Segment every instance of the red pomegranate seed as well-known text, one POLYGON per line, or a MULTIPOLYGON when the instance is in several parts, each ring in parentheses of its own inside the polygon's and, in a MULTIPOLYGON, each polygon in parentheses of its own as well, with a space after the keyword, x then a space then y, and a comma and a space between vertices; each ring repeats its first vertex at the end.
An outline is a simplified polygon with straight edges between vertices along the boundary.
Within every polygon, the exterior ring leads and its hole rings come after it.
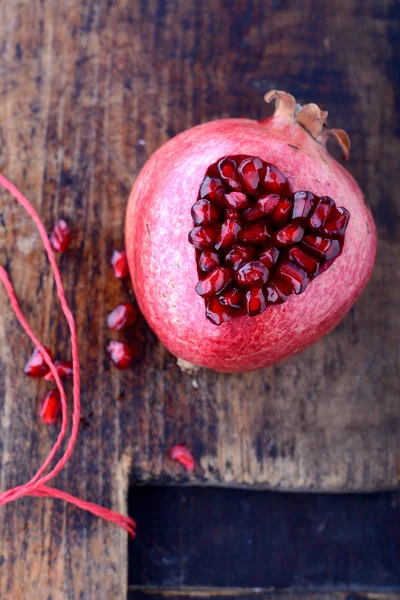
MULTIPOLYGON (((44 359, 38 348, 36 347, 33 352, 30 358, 26 364, 24 368, 24 373, 28 376, 32 378, 40 378, 44 376, 49 372, 49 368, 44 359)), ((45 347, 48 354, 52 357, 51 349, 45 347)))
POLYGON ((116 341, 110 341, 107 346, 107 351, 110 356, 111 360, 117 369, 123 370, 129 367, 135 357, 133 350, 127 345, 123 343, 116 341))
POLYGON ((59 391, 55 389, 46 393, 41 402, 39 408, 39 414, 44 423, 49 424, 54 424, 57 420, 59 416, 61 409, 61 399, 59 391))
POLYGON ((126 255, 126 251, 115 250, 112 255, 111 260, 111 265, 113 269, 115 278, 122 279, 128 276, 129 272, 128 264, 126 255))
MULTIPOLYGON (((71 361, 55 361, 54 364, 56 368, 58 374, 60 378, 73 378, 73 365, 71 361)), ((45 375, 44 379, 47 381, 53 381, 54 377, 50 369, 49 372, 45 375)))
POLYGON ((291 245, 297 243, 301 241, 304 235, 304 231, 303 227, 295 223, 290 223, 275 233, 273 237, 274 242, 279 246, 284 246, 291 245))
POLYGON ((299 191, 294 194, 293 199, 293 205, 292 220, 297 221, 305 221, 314 208, 318 200, 311 192, 305 191, 299 191))
POLYGON ((217 296, 215 296, 206 300, 206 316, 212 323, 216 325, 220 325, 225 322, 229 321, 232 317, 232 311, 227 307, 221 305, 217 296))
POLYGON ((277 194, 280 196, 286 196, 290 194, 290 189, 289 184, 287 180, 284 175, 280 172, 278 168, 274 166, 269 164, 267 165, 263 183, 262 186, 263 190, 273 194, 277 194))
POLYGON ((255 205, 255 208, 257 208, 265 215, 271 215, 274 210, 278 204, 280 200, 280 196, 276 194, 268 194, 260 196, 255 205))
POLYGON ((255 221, 263 218, 265 215, 260 208, 255 205, 251 206, 242 212, 241 214, 243 221, 247 222, 251 221, 255 221))
POLYGON ((222 223, 217 239, 216 237, 215 247, 218 251, 222 248, 227 248, 238 240, 242 227, 238 222, 231 220, 227 220, 222 223))
POLYGON ((226 207, 233 209, 238 210, 246 209, 250 205, 246 195, 242 192, 232 192, 224 195, 226 207))
POLYGON ((72 234, 68 225, 63 219, 60 219, 55 225, 52 232, 50 236, 50 241, 52 246, 55 251, 60 252, 65 252, 68 248, 72 240, 72 234))
POLYGON ((305 250, 309 251, 321 260, 325 260, 327 261, 332 260, 337 257, 340 253, 340 244, 338 240, 332 239, 325 239, 319 236, 313 235, 307 235, 303 238, 302 245, 305 250))
POLYGON ((241 190, 241 185, 240 180, 237 171, 237 165, 233 159, 222 159, 217 166, 221 179, 231 188, 235 190, 241 190))
POLYGON ((285 288, 282 286, 278 280, 273 281, 268 284, 269 285, 264 287, 264 292, 266 299, 267 304, 276 304, 274 305, 285 303, 288 297, 288 295, 285 288))
POLYGON ((227 208, 224 212, 224 221, 229 220, 236 221, 240 221, 241 219, 240 213, 236 210, 235 209, 227 208))
POLYGON ((211 223, 209 222, 217 221, 219 217, 219 213, 215 206, 208 200, 204 199, 200 199, 192 206, 191 213, 193 220, 195 225, 203 225, 211 223))
POLYGON ((233 245, 231 250, 226 254, 225 261, 235 269, 239 268, 244 262, 248 262, 256 256, 257 252, 256 248, 249 246, 244 246, 237 244, 238 245, 233 245))
POLYGON ((261 285, 267 282, 269 276, 269 272, 267 268, 259 261, 252 261, 245 264, 238 269, 235 273, 235 277, 238 284, 242 286, 247 287, 255 285, 261 285))
POLYGON ((288 261, 283 261, 277 268, 276 275, 282 282, 289 293, 300 294, 304 292, 309 282, 309 277, 306 271, 293 263, 288 261))
POLYGON ((107 320, 107 324, 109 328, 114 330, 119 331, 133 324, 137 318, 137 314, 136 310, 132 305, 127 303, 124 303, 119 305, 108 315, 107 320))
POLYGON ((201 253, 199 258, 198 265, 200 270, 207 273, 212 271, 216 267, 220 264, 220 257, 218 253, 210 251, 211 250, 206 250, 201 253))
POLYGON ((188 448, 183 444, 177 444, 172 447, 169 452, 170 457, 174 460, 178 462, 183 466, 190 472, 194 471, 195 463, 194 458, 192 454, 188 448))
POLYGON ((322 230, 325 235, 329 236, 341 236, 345 234, 350 216, 349 212, 346 208, 342 207, 336 207, 336 209, 333 209, 330 213, 327 221, 325 225, 322 230))
POLYGON ((213 295, 219 294, 230 282, 232 278, 232 274, 231 270, 220 266, 215 268, 212 272, 207 275, 203 279, 198 282, 195 289, 198 294, 203 297, 209 297, 213 295))
POLYGON ((254 244, 262 244, 271 238, 270 233, 267 225, 263 223, 257 223, 259 224, 248 225, 244 226, 241 232, 240 237, 240 242, 247 244, 247 243, 254 244))
POLYGON ((236 287, 233 287, 228 290, 223 292, 218 298, 220 303, 224 306, 228 306, 232 308, 236 308, 238 309, 242 307, 243 297, 245 291, 236 287))
POLYGON ((308 218, 308 224, 310 228, 315 229, 319 229, 324 226, 328 218, 329 214, 331 210, 335 204, 334 200, 328 196, 321 196, 314 210, 310 214, 308 218))
POLYGON ((248 157, 250 158, 243 159, 238 168, 238 172, 240 176, 244 188, 248 193, 253 194, 256 192, 263 174, 264 166, 262 161, 258 158, 248 157))
POLYGON ((215 202, 219 205, 223 204, 225 190, 223 184, 219 179, 213 178, 206 176, 204 179, 200 189, 200 194, 201 198, 206 198, 215 202))
POLYGON ((249 316, 255 316, 261 313, 265 310, 267 305, 265 297, 262 288, 258 286, 254 286, 247 290, 245 297, 246 310, 249 316))
POLYGON ((276 207, 275 207, 271 216, 272 221, 276 227, 280 227, 284 226, 289 220, 292 213, 293 203, 289 200, 285 198, 280 200, 276 207))
POLYGON ((299 247, 295 246, 295 247, 290 248, 288 255, 289 260, 295 263, 302 268, 311 276, 317 276, 318 274, 320 264, 318 260, 314 257, 304 251, 299 247))
POLYGON ((200 250, 204 250, 212 248, 215 240, 220 230, 219 224, 210 224, 205 226, 199 226, 195 227, 189 232, 188 239, 190 243, 200 250))
POLYGON ((278 249, 274 247, 267 247, 260 255, 260 262, 264 264, 265 267, 270 268, 274 266, 277 263, 279 256, 280 253, 278 249))

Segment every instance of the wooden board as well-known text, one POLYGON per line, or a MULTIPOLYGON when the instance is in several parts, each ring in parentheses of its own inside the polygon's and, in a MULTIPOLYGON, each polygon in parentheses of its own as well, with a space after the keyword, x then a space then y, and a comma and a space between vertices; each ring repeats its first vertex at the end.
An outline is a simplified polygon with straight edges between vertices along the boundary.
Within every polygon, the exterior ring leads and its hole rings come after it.
MULTIPOLYGON (((49 227, 61 215, 75 226, 75 248, 60 259, 68 299, 76 316, 82 360, 83 402, 86 420, 73 459, 57 480, 58 487, 124 511, 129 483, 173 482, 299 490, 351 491, 391 488, 400 483, 399 333, 399 204, 397 199, 399 143, 398 110, 398 10, 390 0, 309 1, 217 0, 201 3, 191 0, 87 0, 24 0, 1 3, 0 167, 32 200, 49 227), (124 374, 114 371, 106 357, 105 346, 110 335, 105 326, 106 315, 118 302, 129 299, 129 287, 113 279, 108 263, 112 250, 123 243, 124 212, 129 189, 147 157, 168 138, 191 125, 223 116, 266 117, 269 113, 261 98, 268 88, 288 89, 301 102, 314 101, 330 111, 331 123, 348 131, 354 144, 349 168, 362 185, 376 219, 380 241, 377 265, 369 286, 345 320, 332 334, 296 358, 256 374, 230 376, 201 371, 194 378, 182 372, 141 321, 136 335, 144 335, 144 356, 134 369, 124 374), (186 442, 196 454, 197 466, 191 479, 165 457, 167 449, 178 440, 186 442)), ((0 597, 5 598, 118 598, 126 596, 126 538, 122 532, 69 506, 49 500, 28 499, 0 510, 0 597)), ((35 415, 38 397, 47 387, 20 377, 32 348, 13 318, 5 293, 0 290, 0 420, 1 490, 25 481, 42 462, 56 436, 56 429, 42 427, 35 415)), ((24 310, 42 340, 61 358, 69 354, 67 327, 54 297, 54 284, 33 224, 4 192, 0 196, 0 260, 10 273, 24 310)))

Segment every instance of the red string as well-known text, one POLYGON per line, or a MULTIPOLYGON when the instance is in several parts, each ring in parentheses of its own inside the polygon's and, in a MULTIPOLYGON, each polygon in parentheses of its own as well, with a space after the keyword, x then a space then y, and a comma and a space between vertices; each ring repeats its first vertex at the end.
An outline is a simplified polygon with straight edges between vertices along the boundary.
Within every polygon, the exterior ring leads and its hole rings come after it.
POLYGON ((0 264, 0 278, 4 286, 12 307, 17 318, 26 333, 43 356, 53 375, 61 397, 62 413, 62 423, 58 437, 49 455, 33 477, 28 482, 0 494, 0 506, 6 504, 24 496, 50 497, 64 500, 90 512, 95 515, 119 525, 134 538, 136 525, 134 520, 111 510, 75 497, 65 492, 45 485, 61 471, 72 455, 79 429, 81 408, 80 393, 79 355, 75 321, 66 300, 60 274, 51 245, 44 226, 38 214, 30 203, 17 188, 0 173, 0 186, 8 190, 32 218, 36 225, 46 251, 53 273, 62 310, 68 323, 71 337, 71 343, 73 367, 73 406, 71 435, 63 455, 50 472, 44 474, 52 462, 66 435, 68 423, 68 411, 65 391, 55 366, 49 354, 31 329, 20 308, 11 282, 4 268, 0 264))

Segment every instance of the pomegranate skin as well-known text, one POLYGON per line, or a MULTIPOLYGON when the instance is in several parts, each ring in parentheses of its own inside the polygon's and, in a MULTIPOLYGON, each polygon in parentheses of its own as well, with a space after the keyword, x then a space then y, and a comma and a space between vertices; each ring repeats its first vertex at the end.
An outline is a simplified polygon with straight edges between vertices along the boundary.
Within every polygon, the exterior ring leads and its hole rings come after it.
MULTIPOLYGON (((372 272, 376 253, 376 230, 371 213, 355 180, 327 151, 322 136, 321 115, 328 116, 313 105, 319 112, 315 119, 321 128, 319 133, 310 118, 305 124, 296 113, 293 96, 276 91, 274 98, 278 98, 277 109, 274 116, 262 122, 245 119, 223 119, 193 127, 170 140, 151 156, 140 173, 129 197, 125 228, 125 241, 130 273, 139 307, 154 332, 171 353, 191 363, 223 372, 244 372, 263 368, 296 354, 321 338, 337 325, 353 304, 365 286, 372 272), (290 296, 285 304, 269 307, 261 314, 251 318, 246 315, 231 320, 217 327, 208 321, 204 313, 204 300, 195 292, 198 276, 194 247, 188 242, 188 233, 193 227, 191 208, 198 198, 199 189, 208 167, 222 158, 231 155, 248 155, 258 157, 280 169, 289 181, 292 191, 307 190, 319 196, 329 196, 351 213, 342 253, 333 264, 312 281, 303 294, 290 296)), ((332 130, 336 138, 343 133, 332 130)))

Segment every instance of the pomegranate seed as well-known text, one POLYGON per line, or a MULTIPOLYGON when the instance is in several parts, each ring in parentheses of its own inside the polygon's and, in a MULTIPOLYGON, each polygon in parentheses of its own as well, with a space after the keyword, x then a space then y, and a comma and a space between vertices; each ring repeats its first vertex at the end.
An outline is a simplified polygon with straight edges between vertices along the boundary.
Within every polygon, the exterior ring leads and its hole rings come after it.
POLYGON ((282 282, 289 293, 300 294, 304 292, 309 282, 309 277, 306 271, 293 263, 288 261, 284 261, 277 267, 277 276, 282 282))
POLYGON ((285 246, 297 243, 301 241, 304 235, 304 229, 299 225, 294 223, 290 223, 275 233, 273 237, 275 243, 279 246, 285 246))
POLYGON ((237 165, 233 159, 222 159, 217 166, 221 179, 231 188, 235 190, 241 190, 241 185, 240 180, 237 171, 237 165))
POLYGON ((198 265, 200 270, 207 273, 212 271, 216 267, 220 264, 220 257, 218 253, 210 251, 211 250, 206 250, 201 253, 199 258, 198 265))
POLYGON ((203 225, 211 223, 209 222, 217 221, 219 217, 219 213, 213 204, 209 201, 205 199, 200 199, 192 206, 191 213, 193 220, 195 225, 203 225))
MULTIPOLYGON (((55 361, 54 364, 56 368, 58 374, 60 378, 73 378, 73 365, 71 361, 55 361)), ((49 372, 45 375, 44 379, 47 381, 53 381, 54 377, 50 369, 49 372)))
POLYGON ((322 230, 325 235, 329 236, 341 236, 345 234, 350 216, 349 212, 346 208, 342 207, 336 207, 336 209, 333 209, 330 213, 327 221, 325 225, 322 230))
POLYGON ((200 189, 200 194, 201 198, 206 198, 215 202, 220 206, 223 201, 224 197, 223 197, 225 190, 222 183, 219 179, 213 178, 206 176, 203 181, 202 185, 200 189))
POLYGON ((240 235, 240 241, 243 243, 258 244, 262 244, 271 238, 270 233, 267 225, 263 223, 248 225, 244 227, 240 235))
POLYGON ((286 291, 283 286, 278 283, 280 282, 276 280, 270 283, 264 287, 264 292, 266 299, 267 304, 273 304, 277 305, 286 302, 288 295, 286 291))
POLYGON ((226 248, 237 241, 242 228, 238 222, 231 220, 227 220, 222 223, 220 231, 216 239, 215 248, 218 250, 222 248, 226 248))
POLYGON ((264 264, 265 267, 270 268, 274 266, 277 263, 279 256, 280 253, 278 249, 274 247, 268 247, 261 253, 260 258, 260 262, 264 264))
POLYGON ((219 301, 217 296, 215 296, 206 300, 206 316, 212 323, 216 325, 220 325, 224 322, 229 321, 232 317, 232 313, 229 308, 221 305, 219 301))
POLYGON ((250 205, 246 195, 240 192, 232 192, 224 195, 226 207, 238 210, 246 209, 250 205))
POLYGON ((315 229, 319 229, 324 226, 327 220, 329 214, 331 210, 335 204, 334 200, 328 196, 321 196, 314 210, 310 214, 308 218, 308 224, 310 228, 315 229))
POLYGON ((256 205, 248 208, 242 212, 242 219, 247 222, 248 221, 255 221, 263 218, 265 215, 261 209, 256 205))
POLYGON ((114 330, 119 331, 133 324, 137 318, 137 314, 136 310, 132 305, 127 303, 124 303, 119 305, 108 315, 107 320, 107 324, 109 328, 114 330))
POLYGON ((177 444, 172 447, 169 452, 170 457, 174 460, 178 462, 183 466, 190 472, 194 471, 195 463, 194 458, 192 454, 188 448, 183 444, 177 444))
POLYGON ((215 240, 220 230, 219 224, 210 224, 210 225, 194 227, 189 233, 188 238, 190 243, 200 250, 204 250, 212 248, 215 240))
POLYGON ((236 308, 238 309, 242 307, 244 291, 236 287, 233 287, 228 290, 224 292, 218 297, 220 303, 224 306, 228 306, 232 308, 236 308))
POLYGON ((238 269, 235 273, 235 277, 238 284, 245 287, 252 286, 256 284, 260 285, 266 283, 269 277, 269 272, 267 268, 259 261, 252 261, 245 264, 238 269))
POLYGON ((243 186, 248 193, 253 194, 256 192, 260 182, 260 176, 261 178, 263 173, 264 167, 263 162, 258 158, 249 157, 251 158, 243 159, 238 168, 238 171, 242 181, 243 186))
POLYGON ((225 258, 226 263, 233 266, 235 270, 245 262, 249 262, 253 258, 255 257, 257 252, 255 247, 247 246, 242 246, 238 244, 237 245, 233 245, 231 250, 227 254, 225 258))
POLYGON ((295 263, 306 271, 309 275, 314 277, 318 275, 319 267, 320 265, 318 260, 309 254, 308 254, 299 247, 291 247, 288 254, 288 259, 295 263))
POLYGON ((240 221, 241 217, 239 212, 238 211, 234 209, 229 208, 224 211, 224 220, 240 221))
POLYGON ((198 282, 195 289, 198 294, 203 297, 209 297, 215 295, 219 293, 230 283, 232 276, 231 270, 223 267, 217 267, 203 279, 198 282))
POLYGON ((269 164, 267 165, 264 179, 262 186, 265 191, 282 196, 286 196, 290 194, 290 189, 288 181, 278 168, 274 166, 269 164))
POLYGON ((274 210, 279 203, 280 199, 280 196, 276 194, 269 194, 260 196, 255 205, 255 207, 259 209, 264 215, 271 215, 274 210))
POLYGON ((292 219, 295 221, 305 221, 313 209, 318 200, 311 192, 305 191, 299 191, 294 194, 293 199, 293 206, 292 219))
POLYGON ((65 252, 68 248, 72 240, 72 235, 69 227, 65 220, 61 219, 55 224, 52 232, 50 236, 50 241, 52 246, 55 251, 60 252, 65 252))
POLYGON ((311 235, 307 235, 303 238, 302 245, 305 250, 309 251, 321 260, 329 261, 337 257, 340 253, 340 244, 338 240, 332 239, 325 239, 319 236, 311 235))
POLYGON ((59 391, 55 389, 46 393, 41 402, 39 408, 39 414, 44 423, 49 424, 54 424, 57 420, 59 416, 61 409, 61 399, 59 391))
MULTIPOLYGON (((28 376, 32 378, 40 378, 44 376, 49 372, 49 368, 44 359, 41 353, 36 346, 30 358, 26 364, 24 368, 24 373, 28 376)), ((48 354, 52 357, 51 349, 45 347, 48 354)))
POLYGON ((128 276, 129 272, 128 264, 127 259, 126 252, 124 251, 115 250, 112 255, 111 260, 111 265, 113 269, 115 278, 122 279, 128 276))
POLYGON ((255 286, 248 289, 245 296, 246 310, 249 316, 255 316, 261 313, 265 310, 267 305, 265 297, 262 288, 258 286, 255 286))
POLYGON ((135 357, 133 350, 127 345, 123 343, 116 341, 110 341, 107 346, 107 352, 109 353, 111 360, 117 369, 123 370, 129 367, 135 357))
POLYGON ((275 226, 280 227, 284 226, 290 219, 291 213, 293 207, 293 203, 285 198, 280 200, 276 207, 274 209, 271 217, 273 222, 275 226))

